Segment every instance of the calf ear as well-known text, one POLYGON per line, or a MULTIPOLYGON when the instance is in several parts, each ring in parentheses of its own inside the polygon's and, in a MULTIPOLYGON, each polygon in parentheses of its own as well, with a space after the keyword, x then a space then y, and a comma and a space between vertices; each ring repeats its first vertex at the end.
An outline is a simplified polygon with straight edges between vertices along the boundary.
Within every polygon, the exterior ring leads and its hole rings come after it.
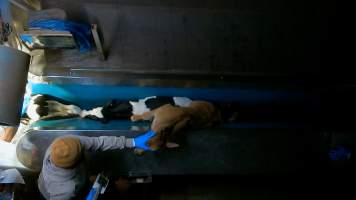
POLYGON ((168 148, 178 148, 180 145, 176 143, 168 142, 166 144, 167 149, 168 148))

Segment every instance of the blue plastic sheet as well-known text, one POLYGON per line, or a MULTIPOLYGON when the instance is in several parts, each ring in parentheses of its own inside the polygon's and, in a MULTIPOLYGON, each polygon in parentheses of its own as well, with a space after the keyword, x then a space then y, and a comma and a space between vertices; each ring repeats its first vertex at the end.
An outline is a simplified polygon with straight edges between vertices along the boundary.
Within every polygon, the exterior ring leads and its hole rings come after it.
POLYGON ((337 147, 330 150, 329 155, 330 159, 334 161, 343 160, 349 160, 351 156, 351 151, 346 148, 341 146, 337 146, 337 147))
POLYGON ((26 42, 30 44, 33 43, 33 39, 32 36, 28 35, 21 35, 20 37, 22 41, 26 42))
POLYGON ((30 28, 37 28, 53 30, 58 31, 68 31, 72 34, 77 45, 81 53, 82 52, 86 52, 90 50, 92 48, 93 44, 91 32, 91 28, 89 24, 79 23, 70 21, 58 20, 50 19, 52 20, 39 20, 31 22, 29 25, 30 28))
MULTIPOLYGON (((74 102, 83 109, 89 109, 95 107, 104 105, 108 100, 113 99, 125 100, 130 99, 138 99, 150 96, 184 96, 192 99, 196 99, 219 102, 232 102, 236 101, 244 105, 253 105, 261 103, 266 103, 278 101, 295 102, 299 102, 308 97, 302 92, 298 91, 285 91, 261 90, 242 88, 181 88, 159 87, 138 87, 130 86, 108 85, 86 85, 64 84, 56 84, 34 83, 29 82, 27 86, 32 95, 39 94, 48 94, 70 102, 74 102)), ((24 105, 24 110, 26 106, 24 105)))

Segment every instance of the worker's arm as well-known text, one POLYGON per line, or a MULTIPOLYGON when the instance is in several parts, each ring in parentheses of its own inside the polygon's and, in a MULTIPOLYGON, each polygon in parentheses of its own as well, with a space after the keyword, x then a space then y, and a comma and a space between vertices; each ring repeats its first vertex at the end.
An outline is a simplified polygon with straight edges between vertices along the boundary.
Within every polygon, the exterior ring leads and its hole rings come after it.
POLYGON ((120 137, 112 136, 88 137, 82 136, 77 136, 80 140, 80 141, 83 146, 83 148, 89 151, 102 151, 116 149, 130 148, 137 147, 146 150, 151 150, 146 146, 146 142, 156 134, 152 131, 150 131, 146 133, 135 138, 127 138, 124 136, 118 136, 120 137))
POLYGON ((5 129, 4 127, 4 131, 1 135, 0 133, 0 140, 6 141, 7 142, 11 142, 11 141, 15 135, 17 130, 17 127, 6 127, 5 129))
POLYGON ((113 136, 109 136, 91 137, 81 136, 77 136, 80 140, 81 145, 82 143, 83 148, 89 151, 103 151, 115 149, 131 148, 134 147, 133 143, 133 139, 126 138, 125 136, 118 136, 120 137, 113 136))

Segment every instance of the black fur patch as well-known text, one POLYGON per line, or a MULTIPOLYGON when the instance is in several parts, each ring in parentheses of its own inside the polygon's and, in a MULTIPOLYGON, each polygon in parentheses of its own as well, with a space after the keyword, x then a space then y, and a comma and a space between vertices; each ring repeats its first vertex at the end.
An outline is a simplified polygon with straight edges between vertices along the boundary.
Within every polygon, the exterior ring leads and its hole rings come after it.
POLYGON ((170 104, 174 106, 175 105, 174 101, 172 97, 160 96, 155 97, 157 98, 152 98, 145 101, 146 107, 151 110, 153 110, 166 104, 170 104))
POLYGON ((48 103, 48 101, 55 101, 65 105, 76 105, 72 103, 56 97, 51 95, 43 94, 39 95, 33 95, 36 96, 33 100, 34 104, 38 105, 36 112, 40 117, 40 119, 47 120, 62 119, 76 117, 79 115, 69 114, 65 116, 61 116, 53 115, 53 114, 49 112, 48 103))
POLYGON ((40 117, 46 116, 50 113, 48 113, 49 110, 47 105, 45 106, 43 106, 39 104, 41 106, 37 107, 36 112, 40 117))
POLYGON ((110 120, 121 119, 129 119, 132 114, 132 105, 128 102, 130 101, 124 101, 112 100, 104 106, 102 110, 102 113, 106 122, 110 120))
POLYGON ((38 96, 33 100, 34 104, 38 105, 42 107, 46 106, 48 105, 47 100, 48 100, 45 96, 41 95, 38 96))
POLYGON ((47 105, 47 101, 51 100, 52 101, 56 101, 62 104, 67 105, 77 105, 73 103, 59 98, 51 95, 46 94, 42 94, 40 95, 36 98, 34 99, 34 103, 39 105, 41 106, 45 106, 47 105))
POLYGON ((223 103, 214 103, 214 106, 219 110, 221 115, 222 121, 227 122, 236 122, 238 119, 238 115, 241 110, 241 106, 239 102, 225 102, 223 103))

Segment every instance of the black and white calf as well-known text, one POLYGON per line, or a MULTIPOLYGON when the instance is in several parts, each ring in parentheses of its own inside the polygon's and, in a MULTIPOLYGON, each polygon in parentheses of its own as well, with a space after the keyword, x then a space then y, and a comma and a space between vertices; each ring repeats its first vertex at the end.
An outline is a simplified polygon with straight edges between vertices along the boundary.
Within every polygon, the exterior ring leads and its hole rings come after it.
POLYGON ((98 107, 90 110, 83 110, 78 106, 72 103, 50 95, 45 95, 39 94, 31 97, 26 113, 31 122, 42 120, 48 120, 70 118, 77 118, 75 117, 87 118, 95 120, 99 120, 105 123, 111 120, 124 119, 130 119, 131 115, 135 114, 140 115, 146 112, 157 108, 163 105, 168 104, 183 107, 187 107, 191 102, 190 98, 182 97, 173 97, 155 96, 149 97, 135 101, 127 101, 111 100, 109 103, 102 107, 98 107))
POLYGON ((95 108, 90 110, 83 110, 78 106, 72 103, 56 97, 49 95, 45 95, 40 94, 31 96, 26 112, 27 116, 31 121, 48 120, 79 117, 84 118, 88 117, 89 118, 97 118, 102 119, 103 117, 102 112, 101 114, 102 107, 95 108))
POLYGON ((175 106, 184 107, 188 107, 192 100, 188 98, 184 97, 176 97, 156 96, 152 96, 146 98, 135 101, 126 101, 112 100, 107 104, 103 107, 102 111, 101 111, 104 117, 103 122, 108 122, 109 120, 122 119, 129 119, 133 114, 137 115, 141 115, 146 112, 157 108, 166 104, 170 104, 175 106))

